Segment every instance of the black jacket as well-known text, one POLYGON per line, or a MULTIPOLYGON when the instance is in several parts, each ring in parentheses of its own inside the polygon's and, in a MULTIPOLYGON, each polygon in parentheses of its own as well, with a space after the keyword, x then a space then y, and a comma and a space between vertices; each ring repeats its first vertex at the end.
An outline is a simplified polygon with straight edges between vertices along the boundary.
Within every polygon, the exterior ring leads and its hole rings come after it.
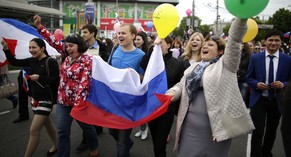
POLYGON ((243 51, 242 51, 240 64, 239 67, 238 72, 237 70, 238 83, 241 83, 246 82, 245 78, 247 71, 250 59, 250 55, 248 55, 243 51))
POLYGON ((31 93, 31 96, 36 100, 51 100, 50 90, 48 87, 49 84, 51 87, 53 92, 56 94, 60 79, 59 74, 59 67, 57 61, 54 59, 49 59, 48 63, 49 67, 49 75, 47 74, 46 67, 46 59, 50 56, 47 56, 40 60, 37 59, 32 57, 24 59, 17 59, 11 54, 9 50, 8 49, 5 53, 7 59, 11 65, 23 67, 30 67, 30 71, 29 75, 35 74, 39 74, 39 78, 37 82, 36 81, 32 81, 31 80, 29 89, 31 93))

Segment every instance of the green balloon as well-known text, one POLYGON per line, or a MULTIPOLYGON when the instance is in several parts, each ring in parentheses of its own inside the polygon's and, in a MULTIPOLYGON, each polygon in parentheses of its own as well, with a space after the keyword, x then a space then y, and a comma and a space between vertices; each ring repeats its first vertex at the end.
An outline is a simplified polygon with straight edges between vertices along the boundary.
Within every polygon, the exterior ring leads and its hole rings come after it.
POLYGON ((226 7, 229 12, 233 15, 240 18, 249 18, 254 16, 258 14, 262 11, 264 10, 264 9, 267 5, 269 1, 270 0, 224 0, 225 4, 226 7))

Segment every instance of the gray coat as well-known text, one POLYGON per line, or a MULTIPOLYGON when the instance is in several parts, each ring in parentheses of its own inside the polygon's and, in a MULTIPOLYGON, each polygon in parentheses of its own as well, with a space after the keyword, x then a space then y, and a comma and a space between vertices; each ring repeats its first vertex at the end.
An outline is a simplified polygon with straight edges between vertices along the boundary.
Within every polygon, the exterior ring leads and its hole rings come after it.
MULTIPOLYGON (((210 65, 206 68, 202 78, 203 87, 206 101, 207 110, 210 122, 213 138, 218 142, 237 136, 237 131, 242 129, 245 133, 254 129, 253 123, 247 110, 238 87, 237 76, 237 72, 240 61, 240 46, 247 27, 246 26, 246 20, 237 19, 233 23, 229 32, 229 37, 224 54, 217 62, 210 65)), ((166 92, 174 93, 174 101, 181 97, 180 106, 177 119, 175 149, 179 148, 178 147, 182 125, 189 107, 189 101, 185 85, 186 76, 199 64, 195 63, 188 68, 184 73, 184 75, 180 82, 166 92)))

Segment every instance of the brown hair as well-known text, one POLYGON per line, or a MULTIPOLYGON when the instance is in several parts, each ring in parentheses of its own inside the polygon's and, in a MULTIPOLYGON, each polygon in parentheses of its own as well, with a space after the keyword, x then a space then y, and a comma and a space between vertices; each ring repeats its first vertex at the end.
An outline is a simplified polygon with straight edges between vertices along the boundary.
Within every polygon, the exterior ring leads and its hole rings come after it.
POLYGON ((224 51, 226 43, 224 39, 218 36, 213 35, 215 36, 208 35, 205 37, 205 41, 213 41, 217 43, 218 50, 223 50, 224 51))
POLYGON ((243 46, 242 51, 246 53, 244 54, 248 55, 246 56, 249 57, 251 56, 251 50, 249 45, 246 41, 246 43, 243 43, 243 46))
POLYGON ((165 38, 164 39, 167 44, 170 44, 170 47, 168 49, 169 52, 172 46, 173 41, 171 37, 169 36, 168 36, 165 38))
POLYGON ((172 42, 172 46, 171 46, 173 49, 176 43, 179 44, 180 51, 182 48, 182 42, 180 40, 176 39, 172 42))

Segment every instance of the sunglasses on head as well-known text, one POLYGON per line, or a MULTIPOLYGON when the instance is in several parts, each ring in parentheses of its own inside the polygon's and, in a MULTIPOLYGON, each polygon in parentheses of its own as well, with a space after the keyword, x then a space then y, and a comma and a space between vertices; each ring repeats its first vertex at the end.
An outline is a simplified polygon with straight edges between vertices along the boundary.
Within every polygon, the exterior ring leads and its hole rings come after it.
POLYGON ((219 50, 223 50, 224 48, 223 44, 222 46, 221 43, 221 38, 218 36, 214 35, 209 37, 212 41, 216 42, 219 50))
POLYGON ((211 38, 211 39, 215 41, 219 41, 220 37, 214 35, 209 37, 211 38))

